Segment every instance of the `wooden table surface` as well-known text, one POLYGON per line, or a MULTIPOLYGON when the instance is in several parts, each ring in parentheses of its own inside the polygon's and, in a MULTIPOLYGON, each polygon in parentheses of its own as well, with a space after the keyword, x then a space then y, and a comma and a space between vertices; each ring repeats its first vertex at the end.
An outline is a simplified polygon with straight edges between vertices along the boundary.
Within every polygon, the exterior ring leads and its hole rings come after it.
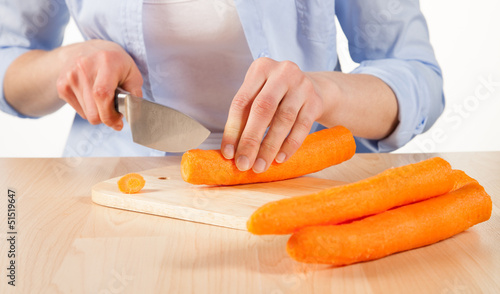
POLYGON ((360 180, 389 168, 419 161, 432 156, 441 156, 450 162, 454 168, 462 169, 481 183, 493 199, 493 211, 491 219, 451 238, 435 244, 373 261, 338 268, 322 265, 308 265, 295 262, 286 255, 285 247, 288 236, 254 236, 247 232, 104 207, 92 203, 90 195, 92 186, 101 181, 128 173, 159 167, 166 164, 180 163, 180 157, 148 158, 116 158, 0 159, 0 180, 1 186, 0 225, 0 293, 339 293, 500 293, 500 151, 475 153, 403 154, 357 154, 351 160, 318 173, 313 176, 348 182, 360 180), (15 192, 16 231, 14 249, 8 240, 13 235, 7 225, 8 189, 15 192), (8 270, 11 260, 15 261, 15 287, 8 285, 8 270), (13 248, 15 259, 9 258, 8 254, 13 248))

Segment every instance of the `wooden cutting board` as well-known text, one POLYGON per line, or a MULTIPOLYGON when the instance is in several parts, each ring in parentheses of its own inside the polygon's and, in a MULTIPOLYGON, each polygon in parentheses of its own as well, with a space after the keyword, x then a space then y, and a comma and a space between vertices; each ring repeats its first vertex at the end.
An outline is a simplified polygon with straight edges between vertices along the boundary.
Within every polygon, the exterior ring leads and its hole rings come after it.
POLYGON ((257 208, 268 202, 288 197, 302 195, 316 192, 326 188, 342 184, 341 182, 306 176, 293 179, 275 182, 232 186, 206 186, 194 185, 184 182, 181 177, 179 164, 138 172, 146 179, 146 185, 139 194, 124 194, 118 190, 117 182, 120 177, 110 179, 94 185, 92 189, 92 199, 95 203, 110 207, 203 223, 242 230, 246 230, 246 221, 257 208))

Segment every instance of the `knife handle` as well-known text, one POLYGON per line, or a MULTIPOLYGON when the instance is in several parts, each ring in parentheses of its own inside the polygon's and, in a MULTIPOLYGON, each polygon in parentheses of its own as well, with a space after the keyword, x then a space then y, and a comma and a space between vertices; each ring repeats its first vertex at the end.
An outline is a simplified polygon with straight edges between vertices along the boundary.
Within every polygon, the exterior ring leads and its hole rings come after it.
POLYGON ((114 102, 114 107, 116 111, 120 113, 125 114, 126 107, 125 106, 125 101, 128 96, 130 96, 130 93, 119 87, 117 87, 116 91, 115 89, 114 102))

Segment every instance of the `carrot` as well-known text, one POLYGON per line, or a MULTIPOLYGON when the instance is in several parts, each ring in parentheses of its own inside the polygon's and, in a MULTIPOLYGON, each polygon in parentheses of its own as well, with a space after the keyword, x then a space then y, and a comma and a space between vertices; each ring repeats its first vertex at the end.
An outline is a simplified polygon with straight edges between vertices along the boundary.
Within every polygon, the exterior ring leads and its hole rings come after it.
POLYGON ((260 235, 265 234, 288 234, 308 226, 324 224, 336 224, 385 211, 391 208, 419 201, 451 191, 455 183, 450 164, 442 158, 436 157, 421 162, 390 169, 369 178, 353 183, 329 188, 313 194, 288 198, 265 204, 255 211, 247 222, 247 228, 249 232, 260 235))
POLYGON ((430 199, 391 210, 350 223, 341 225, 319 226, 307 227, 292 235, 287 244, 287 252, 295 260, 308 263, 320 263, 336 265, 344 265, 376 259, 398 252, 416 248, 434 243, 452 236, 490 218, 492 209, 492 203, 490 197, 478 183, 471 183, 455 191, 430 199))
POLYGON ((138 193, 145 185, 145 181, 143 177, 139 174, 135 173, 130 173, 125 175, 118 180, 118 187, 121 192, 129 194, 138 193))
POLYGON ((455 184, 453 190, 457 190, 466 185, 472 183, 478 183, 478 181, 474 179, 467 175, 464 171, 460 170, 453 170, 452 173, 453 178, 454 176, 455 184))
POLYGON ((251 170, 243 172, 238 170, 233 160, 229 160, 224 158, 219 150, 190 150, 183 154, 181 162, 181 170, 182 178, 187 182, 192 184, 219 185, 231 185, 261 182, 268 182, 282 180, 296 177, 315 172, 350 159, 354 155, 356 147, 354 139, 350 131, 344 127, 338 126, 329 129, 325 129, 308 135, 299 149, 285 162, 280 164, 273 162, 267 171, 262 173, 255 173, 251 170))

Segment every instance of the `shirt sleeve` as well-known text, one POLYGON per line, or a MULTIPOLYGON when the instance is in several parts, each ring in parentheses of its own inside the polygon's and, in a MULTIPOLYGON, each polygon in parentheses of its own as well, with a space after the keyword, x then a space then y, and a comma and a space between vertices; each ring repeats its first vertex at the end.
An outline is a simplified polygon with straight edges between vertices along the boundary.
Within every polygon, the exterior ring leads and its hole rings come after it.
POLYGON ((61 45, 63 38, 64 30, 69 20, 69 13, 64 0, 26 0, 18 1, 0 0, 0 110, 6 113, 19 117, 25 118, 29 117, 20 113, 16 110, 6 101, 4 93, 4 79, 6 71, 10 64, 18 57, 24 53, 34 49, 51 50, 61 45))
POLYGON ((393 133, 381 140, 370 140, 358 138, 359 142, 373 152, 389 152, 401 147, 407 143, 415 136, 429 129, 434 123, 443 111, 445 103, 443 89, 442 72, 435 58, 434 52, 430 43, 428 29, 425 19, 420 10, 418 0, 403 1, 399 0, 336 0, 336 14, 340 24, 348 40, 350 53, 353 60, 360 64, 352 73, 370 74, 383 80, 393 91, 397 97, 399 123, 393 133))

